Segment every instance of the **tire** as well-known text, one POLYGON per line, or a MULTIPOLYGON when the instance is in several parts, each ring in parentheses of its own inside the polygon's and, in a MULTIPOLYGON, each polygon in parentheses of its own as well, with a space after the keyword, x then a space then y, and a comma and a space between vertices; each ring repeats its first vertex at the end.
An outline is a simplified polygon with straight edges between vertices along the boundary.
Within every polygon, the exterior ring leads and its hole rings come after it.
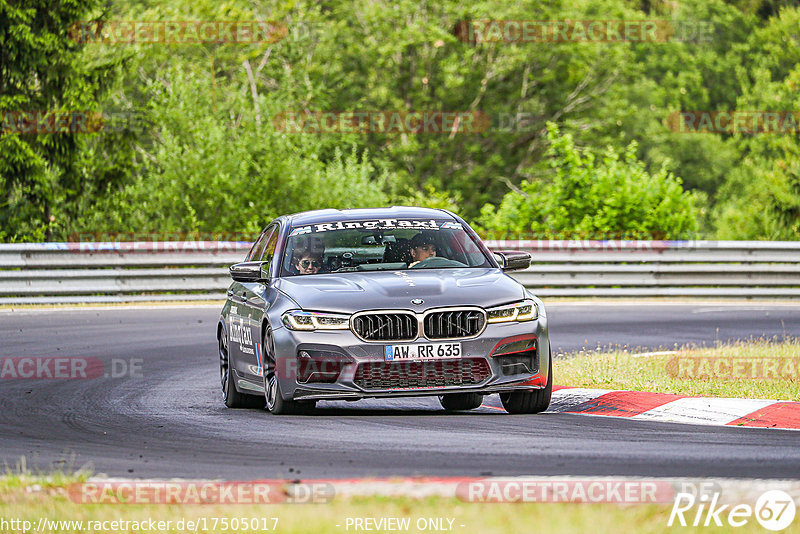
POLYGON ((551 355, 549 366, 548 378, 545 388, 537 390, 523 390, 499 394, 503 406, 509 414, 533 414, 545 411, 549 406, 551 398, 553 381, 552 366, 552 357, 551 355))
POLYGON ((265 367, 264 372, 264 392, 266 404, 266 408, 272 415, 287 415, 307 413, 313 411, 317 401, 302 401, 302 402, 284 399, 280 387, 280 382, 276 374, 275 352, 273 339, 270 331, 268 328, 264 333, 263 351, 265 367))
POLYGON ((483 399, 483 395, 476 393, 457 393, 453 394, 440 395, 438 398, 443 408, 448 411, 458 411, 471 410, 479 407, 482 403, 483 399))
POLYGON ((233 373, 229 358, 227 338, 223 330, 220 334, 219 340, 220 376, 223 399, 224 404, 229 408, 262 408, 264 405, 264 400, 262 396, 243 394, 236 389, 235 381, 233 377, 233 373))

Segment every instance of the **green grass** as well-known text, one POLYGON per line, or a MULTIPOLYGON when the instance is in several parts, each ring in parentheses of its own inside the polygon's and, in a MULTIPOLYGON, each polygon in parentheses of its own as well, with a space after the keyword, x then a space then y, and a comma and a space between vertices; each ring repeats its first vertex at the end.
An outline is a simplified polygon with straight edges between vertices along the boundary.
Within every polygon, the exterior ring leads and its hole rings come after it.
MULTIPOLYGON (((0 518, 27 520, 36 525, 42 516, 50 520, 123 521, 170 520, 173 527, 166 532, 178 532, 174 525, 180 520, 199 520, 205 517, 208 525, 215 518, 271 518, 278 517, 278 533, 335 533, 358 532, 352 528, 346 530, 347 518, 410 518, 412 527, 406 532, 419 532, 413 525, 421 518, 454 518, 452 532, 485 534, 499 532, 527 534, 536 531, 567 533, 610 533, 629 532, 646 533, 703 531, 711 533, 726 532, 726 528, 706 528, 666 527, 672 505, 558 504, 543 503, 529 504, 503 504, 469 503, 452 498, 441 497, 420 499, 378 497, 338 498, 326 504, 240 505, 157 505, 79 504, 68 499, 66 489, 69 484, 84 480, 85 476, 60 475, 45 477, 11 474, 0 478, 0 518)), ((762 531, 754 519, 736 531, 745 533, 762 531)), ((75 528, 65 528, 57 532, 78 532, 75 528)), ((253 532, 246 528, 235 532, 253 532)), ((217 532, 226 532, 218 527, 217 532)))
POLYGON ((554 376, 556 384, 577 387, 644 391, 703 396, 771 399, 800 401, 800 340, 795 338, 781 343, 774 340, 760 339, 708 348, 678 348, 675 354, 637 356, 626 350, 584 352, 554 360, 554 376), (764 372, 770 368, 777 369, 777 373, 764 372))

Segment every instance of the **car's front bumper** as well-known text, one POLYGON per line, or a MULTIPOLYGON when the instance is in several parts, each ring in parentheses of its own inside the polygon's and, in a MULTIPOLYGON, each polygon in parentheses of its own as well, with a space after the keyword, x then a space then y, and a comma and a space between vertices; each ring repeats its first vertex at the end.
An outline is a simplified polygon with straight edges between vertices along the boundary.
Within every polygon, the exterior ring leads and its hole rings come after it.
MULTIPOLYGON (((479 337, 461 340, 462 360, 469 360, 482 370, 480 375, 471 375, 473 367, 466 368, 458 359, 432 360, 421 362, 393 362, 390 376, 398 378, 397 382, 384 387, 366 387, 364 379, 364 368, 359 373, 359 366, 366 363, 373 369, 390 364, 385 359, 386 344, 403 344, 387 342, 365 342, 348 330, 324 331, 294 331, 283 327, 273 331, 277 360, 276 372, 281 383, 281 390, 287 398, 298 400, 355 400, 367 398, 387 398, 436 395, 469 392, 487 394, 523 389, 539 389, 546 386, 551 359, 546 319, 541 317, 537 320, 520 323, 507 323, 489 324, 479 337), (334 383, 304 382, 304 373, 298 369, 297 355, 302 351, 312 354, 330 354, 341 366, 334 383), (528 366, 529 372, 509 372, 509 367, 503 368, 504 356, 497 355, 506 344, 518 340, 535 347, 532 353, 526 349, 525 355, 533 355, 535 362, 528 366), (428 386, 428 381, 419 379, 421 373, 426 373, 426 368, 435 373, 440 385, 428 386), (467 380, 460 383, 451 373, 463 372, 467 380)), ((412 343, 429 343, 438 342, 420 338, 412 343)))

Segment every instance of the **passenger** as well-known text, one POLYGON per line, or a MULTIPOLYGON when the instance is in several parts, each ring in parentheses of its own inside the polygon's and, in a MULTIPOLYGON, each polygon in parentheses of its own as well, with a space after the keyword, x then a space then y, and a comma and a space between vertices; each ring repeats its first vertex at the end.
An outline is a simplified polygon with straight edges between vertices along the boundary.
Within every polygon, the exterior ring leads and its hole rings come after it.
POLYGON ((307 250, 302 250, 294 255, 293 262, 293 267, 297 270, 297 274, 317 274, 323 266, 322 257, 315 254, 307 250))
POLYGON ((324 263, 323 260, 325 247, 321 239, 317 238, 301 238, 297 238, 292 256, 291 269, 296 274, 316 274, 323 270, 324 263))
POLYGON ((412 263, 409 264, 409 268, 428 258, 437 256, 437 251, 435 241, 432 235, 425 233, 418 233, 411 239, 409 244, 412 263))

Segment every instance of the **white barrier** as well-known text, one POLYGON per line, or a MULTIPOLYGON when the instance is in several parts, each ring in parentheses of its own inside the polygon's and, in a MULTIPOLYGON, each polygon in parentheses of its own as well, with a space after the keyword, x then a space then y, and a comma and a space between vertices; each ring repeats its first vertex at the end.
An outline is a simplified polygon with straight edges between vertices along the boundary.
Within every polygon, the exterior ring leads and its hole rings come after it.
MULTIPOLYGON (((492 250, 521 250, 531 252, 534 259, 531 269, 512 274, 536 294, 543 296, 594 297, 641 297, 674 296, 800 298, 800 242, 676 241, 529 241, 486 241, 492 250)), ((229 283, 227 266, 242 260, 251 246, 246 242, 188 241, 182 242, 145 242, 0 244, 0 303, 101 302, 148 300, 197 300, 222 298, 229 283)))

